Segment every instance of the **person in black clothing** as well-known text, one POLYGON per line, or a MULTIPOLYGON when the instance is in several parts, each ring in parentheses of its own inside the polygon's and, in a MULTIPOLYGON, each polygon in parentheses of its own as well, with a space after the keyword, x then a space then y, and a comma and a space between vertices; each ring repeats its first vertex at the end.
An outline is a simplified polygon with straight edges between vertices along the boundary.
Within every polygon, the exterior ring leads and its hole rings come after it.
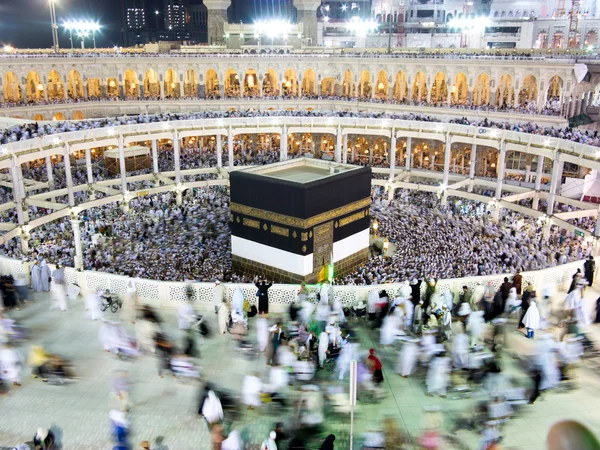
POLYGON ((171 371, 171 367, 170 363, 173 352, 173 347, 166 336, 162 333, 157 333, 155 338, 156 344, 156 352, 158 359, 158 373, 161 378, 163 378, 163 371, 167 370, 171 371))
POLYGON ((593 256, 590 255, 584 264, 584 271, 585 277, 590 287, 593 285, 595 270, 595 262, 593 256))
POLYGON ((258 290, 257 294, 258 298, 258 307, 259 315, 265 313, 263 314, 268 314, 268 290, 272 285, 272 283, 267 284, 266 280, 259 278, 258 282, 254 284, 258 290))
POLYGON ((415 306, 417 305, 421 298, 421 288, 422 280, 413 279, 410 284, 411 289, 412 301, 415 306))
POLYGON ((502 299, 502 304, 505 304, 508 298, 510 290, 513 286, 513 284, 509 281, 508 277, 504 277, 504 281, 500 287, 500 291, 502 299))
POLYGON ((533 286, 529 285, 523 294, 522 298, 521 307, 521 313, 518 328, 523 328, 525 327, 522 321, 529 307, 532 296, 533 290, 533 286))
POLYGON ((573 275, 572 280, 572 281, 569 288, 568 293, 570 293, 576 288, 578 280, 582 277, 581 269, 577 269, 576 273, 573 275))
POLYGON ((336 435, 330 434, 325 440, 320 447, 320 450, 334 450, 334 446, 335 436, 336 435))
POLYGON ((596 301, 596 314, 594 323, 600 323, 600 296, 596 301))

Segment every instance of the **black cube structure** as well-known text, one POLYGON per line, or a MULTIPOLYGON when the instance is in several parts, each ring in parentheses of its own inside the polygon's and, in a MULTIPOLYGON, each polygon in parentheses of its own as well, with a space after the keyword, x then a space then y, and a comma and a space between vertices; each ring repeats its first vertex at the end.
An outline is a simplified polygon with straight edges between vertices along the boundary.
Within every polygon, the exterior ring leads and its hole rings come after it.
POLYGON ((371 181, 371 168, 304 158, 263 166, 247 168, 230 173, 231 222, 233 267, 236 272, 251 275, 261 274, 277 282, 299 283, 303 281, 311 283, 321 281, 327 277, 329 265, 333 263, 335 276, 343 276, 368 260, 371 181))

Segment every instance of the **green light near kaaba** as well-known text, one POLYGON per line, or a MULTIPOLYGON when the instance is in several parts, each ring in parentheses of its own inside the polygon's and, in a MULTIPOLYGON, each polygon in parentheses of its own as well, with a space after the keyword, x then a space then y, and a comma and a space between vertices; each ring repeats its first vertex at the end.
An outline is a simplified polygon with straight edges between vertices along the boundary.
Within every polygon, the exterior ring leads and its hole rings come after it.
POLYGON ((328 277, 327 277, 329 282, 331 282, 333 280, 334 276, 334 265, 332 264, 331 263, 328 267, 328 277))

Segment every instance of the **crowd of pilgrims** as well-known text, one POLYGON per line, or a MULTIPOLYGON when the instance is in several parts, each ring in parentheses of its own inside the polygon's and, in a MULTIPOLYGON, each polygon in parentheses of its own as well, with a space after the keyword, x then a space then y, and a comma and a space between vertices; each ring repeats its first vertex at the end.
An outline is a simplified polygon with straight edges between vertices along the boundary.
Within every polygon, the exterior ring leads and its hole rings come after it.
MULTIPOLYGON (((426 114, 391 113, 364 111, 357 112, 345 111, 307 111, 303 110, 283 111, 261 111, 253 109, 242 111, 230 111, 226 112, 208 111, 180 114, 165 113, 161 114, 149 114, 97 119, 89 119, 78 121, 66 121, 40 125, 36 122, 27 124, 11 126, 5 129, 0 136, 0 144, 6 144, 11 142, 65 132, 116 126, 169 121, 237 117, 271 117, 275 116, 300 117, 334 117, 396 119, 430 122, 444 122, 440 119, 426 114)), ((568 127, 550 127, 537 124, 533 122, 519 123, 492 121, 486 118, 473 120, 465 117, 451 119, 447 122, 480 127, 514 131, 564 139, 600 147, 600 138, 597 131, 580 130, 568 127)))

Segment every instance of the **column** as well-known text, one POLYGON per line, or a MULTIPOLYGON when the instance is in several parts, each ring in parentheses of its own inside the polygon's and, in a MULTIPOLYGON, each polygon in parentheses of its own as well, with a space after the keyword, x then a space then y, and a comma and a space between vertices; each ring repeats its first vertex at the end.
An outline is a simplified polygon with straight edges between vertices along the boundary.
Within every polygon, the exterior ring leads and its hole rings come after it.
POLYGON ((83 270, 84 266, 83 265, 83 255, 81 238, 80 221, 79 219, 74 219, 70 221, 73 230, 75 251, 75 256, 74 261, 76 270, 83 270))
POLYGON ((216 137, 216 144, 217 164, 217 168, 222 168, 222 138, 221 134, 217 134, 216 137))
POLYGON ((87 183, 91 185, 94 182, 93 177, 92 165, 91 156, 91 149, 86 147, 85 152, 86 169, 87 173, 87 183))
POLYGON ((160 96, 161 100, 164 100, 165 98, 164 82, 160 81, 159 80, 160 92, 160 96))
POLYGON ((405 170, 410 172, 412 163, 411 164, 412 156, 412 137, 408 135, 406 142, 406 151, 405 166, 405 170))
POLYGON ((180 82, 179 84, 180 90, 180 98, 184 98, 185 96, 184 86, 184 82, 180 82))
POLYGON ((21 88, 22 95, 23 99, 23 104, 27 104, 28 99, 27 98, 27 92, 26 85, 22 85, 21 88))
POLYGON ((154 139, 151 146, 152 148, 152 155, 153 169, 153 173, 156 174, 159 172, 158 159, 157 141, 158 140, 154 139))
POLYGON ((282 132, 280 140, 280 160, 282 161, 287 160, 288 148, 288 136, 287 127, 284 125, 282 129, 282 132))
POLYGON ((469 171, 469 178, 471 181, 471 183, 468 188, 468 192, 472 192, 473 190, 473 183, 475 175, 476 157, 476 153, 477 147, 476 142, 472 143, 470 158, 469 171))
POLYGON ((547 209, 546 213, 549 219, 553 214, 554 204, 557 193, 558 186, 560 185, 561 179, 561 175, 564 162, 560 160, 560 153, 555 153, 555 158, 553 164, 551 181, 550 190, 548 198, 548 202, 547 209))
MULTIPOLYGON (((122 188, 122 194, 124 198, 127 192, 126 167, 124 151, 125 146, 124 145, 124 140, 122 135, 119 135, 118 140, 119 154, 120 172, 122 188)), ((125 198, 124 201, 126 202, 125 198)))
POLYGON ((318 40, 318 38, 317 7, 318 9, 322 1, 318 0, 294 0, 293 3, 297 10, 297 22, 303 24, 303 37, 308 41, 307 46, 316 46, 321 44, 318 40))
POLYGON ((541 190, 541 186, 543 170, 544 162, 544 156, 539 155, 537 165, 535 179, 535 188, 536 194, 533 200, 532 209, 537 211, 539 207, 539 198, 538 196, 541 190))
POLYGON ((229 171, 233 170, 234 154, 233 133, 231 126, 229 129, 228 136, 228 147, 229 167, 229 171))
POLYGON ((50 155, 45 158, 47 175, 49 187, 50 190, 54 190, 54 181, 52 164, 50 155))
POLYGON ((448 185, 450 165, 451 155, 451 138, 449 132, 446 136, 445 148, 444 161, 444 169, 442 185, 443 189, 446 189, 448 185))
POLYGON ((28 222, 27 211, 23 207, 23 202, 24 194, 21 189, 17 167, 17 163, 15 158, 13 157, 11 167, 11 178, 13 193, 13 199, 17 206, 16 207, 18 223, 21 227, 27 220, 28 222))
POLYGON ((347 162, 347 158, 348 140, 348 135, 346 134, 344 135, 343 136, 343 148, 342 161, 345 165, 347 162))
MULTIPOLYGON (((390 173, 389 177, 390 183, 392 180, 393 182, 396 163, 396 153, 397 139, 396 135, 395 128, 392 129, 391 140, 391 146, 389 154, 390 156, 390 173)), ((393 196, 393 192, 392 190, 392 194, 393 196)))
POLYGON ((71 208, 75 206, 74 198, 73 183, 71 170, 70 153, 70 149, 68 144, 65 144, 63 156, 64 166, 66 178, 68 194, 68 203, 71 208))
POLYGON ((495 196, 496 203, 494 213, 494 221, 498 222, 499 218, 500 206, 500 202, 502 195, 503 179, 504 177, 505 167, 506 145, 504 141, 502 141, 500 147, 500 151, 497 170, 498 168, 497 182, 495 196))
POLYGON ((338 127, 336 137, 335 160, 335 162, 340 163, 341 161, 341 156, 343 140, 342 137, 341 127, 338 127))
POLYGON ((173 133, 173 144, 174 160, 175 182, 178 187, 181 183, 180 155, 180 139, 179 134, 176 129, 173 133))
POLYGON ((204 0, 203 2, 207 9, 207 21, 208 43, 210 45, 216 45, 223 42, 224 30, 224 24, 228 22, 227 15, 227 10, 231 3, 231 0, 204 0))

